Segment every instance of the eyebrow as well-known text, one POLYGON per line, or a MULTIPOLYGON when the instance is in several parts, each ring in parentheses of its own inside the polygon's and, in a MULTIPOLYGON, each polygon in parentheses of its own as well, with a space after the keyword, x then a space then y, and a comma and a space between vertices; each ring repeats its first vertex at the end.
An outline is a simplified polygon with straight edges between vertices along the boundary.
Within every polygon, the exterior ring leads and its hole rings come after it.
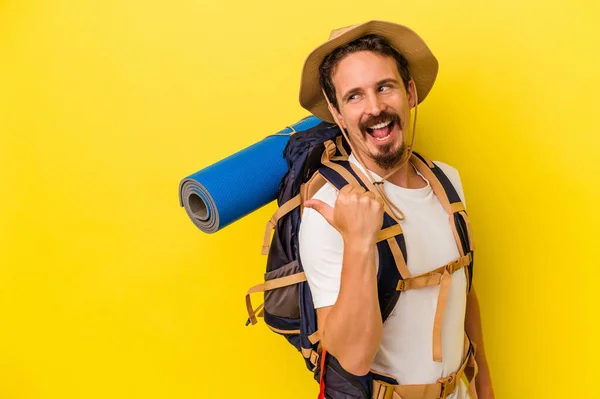
POLYGON ((377 82, 376 85, 380 86, 386 83, 391 83, 398 84, 398 81, 396 79, 392 78, 388 78, 377 82))
MULTIPOLYGON (((376 82, 376 86, 380 86, 387 83, 391 83, 398 84, 397 80, 393 78, 387 78, 376 82)), ((361 90, 360 88, 353 88, 346 92, 342 98, 343 101, 345 101, 352 95, 361 90)))

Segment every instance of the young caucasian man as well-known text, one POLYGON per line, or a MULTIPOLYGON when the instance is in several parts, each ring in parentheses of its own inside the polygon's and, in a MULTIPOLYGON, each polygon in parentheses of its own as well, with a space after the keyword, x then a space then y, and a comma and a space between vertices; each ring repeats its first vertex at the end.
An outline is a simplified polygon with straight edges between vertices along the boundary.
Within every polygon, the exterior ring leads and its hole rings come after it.
MULTIPOLYGON (((339 125, 353 149, 348 162, 371 180, 370 190, 350 185, 338 191, 327 183, 306 203, 299 235, 300 255, 317 311, 319 333, 322 345, 329 355, 335 357, 349 376, 363 376, 373 372, 393 378, 397 384, 380 383, 373 387, 372 397, 414 399, 453 398, 490 399, 494 396, 482 338, 479 308, 475 291, 469 284, 467 267, 449 267, 462 256, 456 233, 431 181, 415 166, 412 155, 417 106, 431 90, 437 74, 437 61, 422 39, 413 31, 401 25, 380 21, 372 21, 333 31, 329 39, 310 54, 304 66, 300 95, 301 104, 319 118, 339 125), (378 300, 378 278, 379 256, 375 245, 386 209, 399 221, 406 244, 405 279, 413 278, 414 288, 403 291, 384 323, 378 300), (467 350, 469 339, 465 340, 465 331, 476 348, 474 358, 480 370, 472 383, 466 383, 467 350), (431 278, 435 270, 443 270, 431 278)), ((435 162, 448 179, 464 203, 464 196, 458 172, 449 165, 435 162)), ((355 396, 333 388, 325 391, 326 397, 349 398, 355 396)))

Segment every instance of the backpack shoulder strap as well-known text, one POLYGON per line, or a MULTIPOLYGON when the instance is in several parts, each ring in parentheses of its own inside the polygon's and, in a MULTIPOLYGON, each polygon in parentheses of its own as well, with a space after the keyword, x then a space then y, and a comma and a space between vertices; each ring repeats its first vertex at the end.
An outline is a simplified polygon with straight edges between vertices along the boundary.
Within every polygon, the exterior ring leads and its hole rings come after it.
POLYGON ((435 178, 432 187, 435 193, 438 198, 443 197, 442 203, 446 208, 446 203, 449 203, 452 207, 455 204, 462 202, 454 186, 444 172, 434 163, 420 154, 414 152, 411 161, 422 174, 425 169, 425 173, 431 175, 431 172, 435 178))
MULTIPOLYGON (((471 260, 474 249, 472 233, 469 219, 466 212, 465 207, 453 185, 442 169, 423 156, 413 152, 411 162, 417 169, 430 183, 435 194, 450 217, 451 226, 461 257, 471 253, 471 260)), ((468 268, 469 280, 469 291, 472 283, 472 260, 468 268)))

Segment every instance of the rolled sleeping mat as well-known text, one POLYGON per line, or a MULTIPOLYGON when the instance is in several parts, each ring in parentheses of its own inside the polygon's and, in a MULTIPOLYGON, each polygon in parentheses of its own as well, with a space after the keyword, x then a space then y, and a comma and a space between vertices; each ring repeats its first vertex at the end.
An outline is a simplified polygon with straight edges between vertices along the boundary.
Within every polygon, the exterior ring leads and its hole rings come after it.
POLYGON ((313 116, 309 116, 293 125, 265 138, 257 143, 195 173, 183 179, 179 186, 180 205, 183 206, 193 223, 203 232, 213 233, 267 204, 277 198, 280 183, 288 168, 287 163, 283 156, 284 149, 292 133, 307 130, 319 124, 321 120, 313 116))

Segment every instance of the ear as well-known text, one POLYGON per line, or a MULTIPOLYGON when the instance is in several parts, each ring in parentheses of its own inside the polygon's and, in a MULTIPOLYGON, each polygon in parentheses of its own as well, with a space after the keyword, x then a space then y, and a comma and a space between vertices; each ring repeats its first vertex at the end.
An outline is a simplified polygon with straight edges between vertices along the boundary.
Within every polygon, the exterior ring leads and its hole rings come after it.
POLYGON ((409 85, 407 94, 410 108, 412 108, 416 105, 417 101, 417 95, 416 86, 413 80, 412 79, 409 81, 409 85))
POLYGON ((343 118, 341 114, 332 104, 328 102, 328 108, 334 119, 334 121, 344 129, 347 129, 343 118))

